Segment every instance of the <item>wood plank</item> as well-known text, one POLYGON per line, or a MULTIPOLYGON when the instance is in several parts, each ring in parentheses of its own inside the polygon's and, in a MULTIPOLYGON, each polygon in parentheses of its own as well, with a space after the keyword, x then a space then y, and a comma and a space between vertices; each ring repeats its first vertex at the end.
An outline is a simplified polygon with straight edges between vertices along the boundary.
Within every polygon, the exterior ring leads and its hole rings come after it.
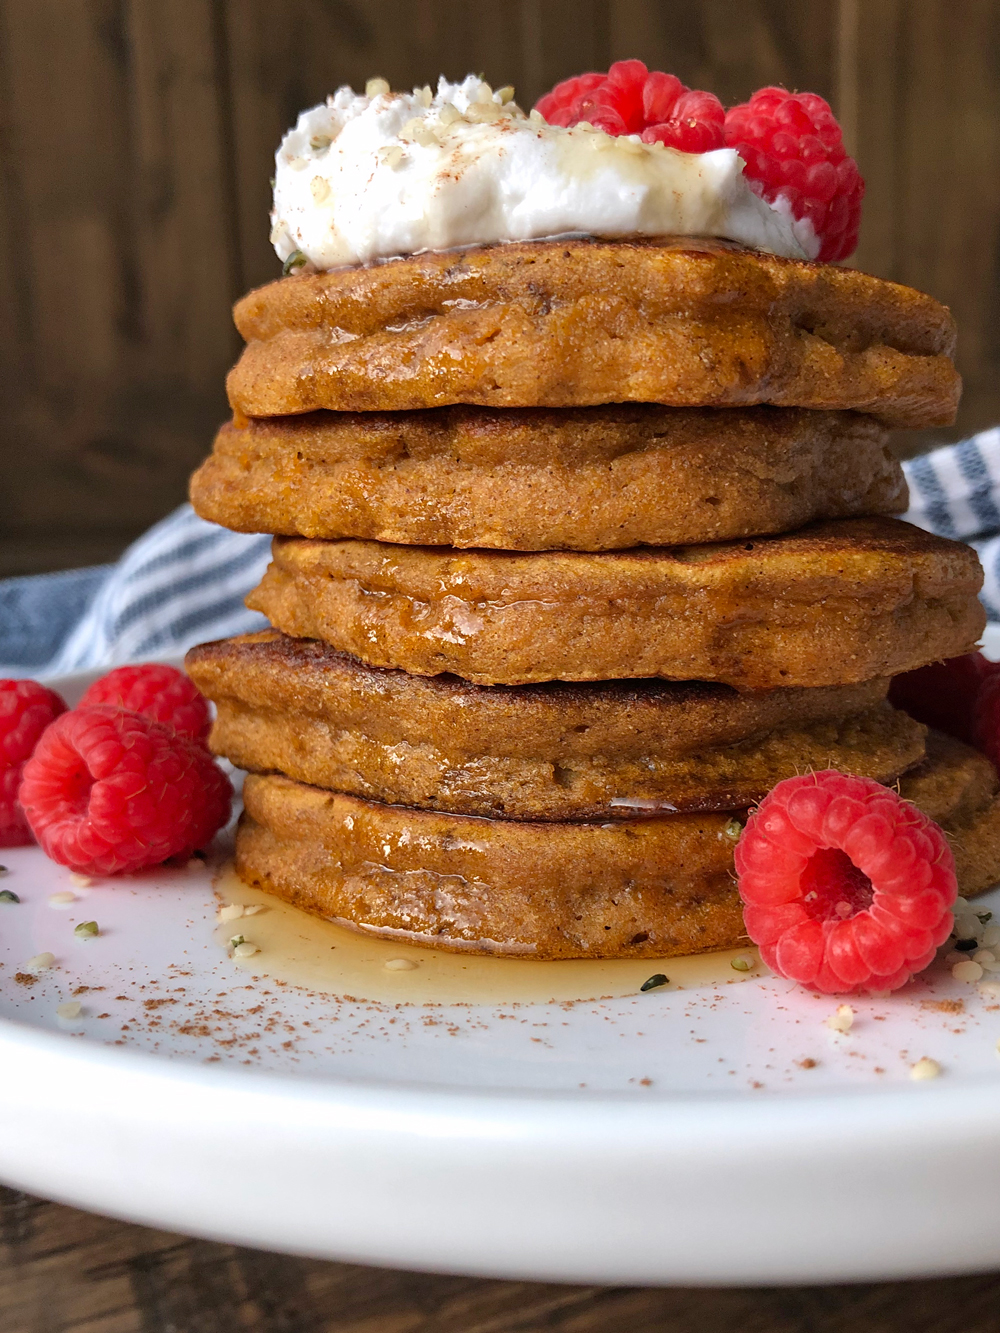
POLYGON ((0 402, 0 427, 7 446, 0 458, 0 529, 7 552, 0 573, 23 569, 19 554, 47 535, 115 551, 184 498, 188 471, 205 451, 225 408, 222 377, 237 350, 228 310, 235 291, 231 218, 218 119, 211 0, 174 0, 158 6, 139 0, 128 9, 116 0, 6 0, 0 10, 3 25, 9 156, 4 201, 7 229, 19 237, 18 259, 27 310, 18 377, 21 390, 0 402))
POLYGON ((8 413, 18 410, 23 402, 29 358, 31 319, 31 296, 22 255, 23 231, 17 221, 20 211, 20 182, 16 166, 17 158, 16 126, 11 115, 13 103, 12 81, 17 77, 12 65, 12 53, 5 29, 7 13, 0 6, 0 399, 8 413))
POLYGON ((907 129, 903 141, 904 184, 900 194, 903 226, 895 263, 903 281, 919 282, 950 305, 960 328, 959 366, 966 380, 959 431, 981 428, 1000 420, 1000 350, 996 314, 1000 291, 996 238, 1000 229, 1000 85, 995 74, 1000 65, 1000 28, 994 0, 960 0, 956 5, 908 5, 907 69, 902 86, 907 129))
POLYGON ((40 0, 30 5, 7 3, 4 11, 12 144, 20 180, 21 258, 28 270, 31 287, 36 380, 43 391, 68 398, 89 394, 94 382, 108 379, 120 349, 117 325, 121 278, 114 265, 118 203, 112 183, 125 131, 114 104, 115 93, 122 94, 121 81, 100 35, 99 26, 81 5, 40 0), (60 94, 52 97, 54 79, 60 94))
MULTIPOLYGON (((1000 36, 994 0, 960 0, 909 5, 900 0, 868 0, 860 7, 858 159, 868 184, 858 265, 928 291, 951 307, 960 330, 958 363, 966 384, 958 425, 953 430, 934 432, 931 438, 952 439, 1000 421, 1000 344, 995 313, 1000 295, 1000 264, 994 239, 1000 230, 1000 36)), ((905 443, 927 445, 927 435, 905 443)))
POLYGON ((900 122, 900 84, 904 75, 898 57, 903 29, 905 0, 867 0, 857 16, 857 30, 852 43, 857 57, 854 116, 855 154, 866 183, 859 250, 851 262, 863 269, 888 277, 896 275, 897 230, 899 219, 897 207, 899 142, 902 129, 900 122))
POLYGON ((121 145, 121 118, 114 112, 115 97, 124 93, 119 71, 100 37, 101 5, 96 5, 92 23, 82 6, 43 0, 34 5, 7 3, 2 7, 7 152, 5 202, 7 232, 17 237, 17 266, 26 310, 20 324, 19 391, 1 404, 6 447, 0 461, 0 505, 4 531, 68 518, 50 489, 53 476, 75 467, 78 441, 96 428, 107 383, 120 363, 121 275, 114 262, 120 198, 110 184, 121 145))
POLYGON ((793 5, 785 0, 747 0, 739 5, 738 20, 729 0, 704 0, 699 4, 678 8, 651 4, 646 0, 611 0, 611 59, 639 56, 651 67, 675 72, 688 85, 713 90, 727 106, 746 99, 756 88, 773 83, 833 96, 837 0, 801 0, 793 5))
POLYGON ((186 478, 225 412, 222 377, 238 346, 228 317, 231 298, 279 271, 266 234, 274 147, 297 113, 345 81, 359 86, 376 71, 401 87, 476 70, 496 85, 512 81, 526 106, 559 78, 633 54, 736 101, 767 81, 815 89, 839 103, 869 185, 858 264, 926 289, 952 305, 961 328, 960 363, 967 382, 960 431, 1000 421, 1000 331, 994 314, 1000 293, 1000 27, 997 0, 745 0, 735 21, 731 0, 699 0, 682 8, 643 0, 484 0, 470 6, 435 0, 15 0, 0 1, 0 439, 0 574, 58 558, 57 551, 115 551, 183 498, 186 478))
POLYGON ((229 308, 240 292, 233 223, 234 171, 228 139, 224 83, 218 75, 225 56, 216 46, 223 38, 210 0, 130 0, 127 20, 130 51, 133 122, 133 203, 131 218, 136 233, 141 374, 158 383, 180 382, 191 392, 214 396, 239 346, 231 321, 229 308))
POLYGON ((45 533, 23 532, 11 537, 5 532, 0 538, 0 578, 64 570, 115 562, 129 543, 131 532, 127 527, 120 530, 45 533))
POLYGON ((185 1238, 38 1201, 0 1185, 0 1325, 6 1333, 269 1333, 530 1333, 543 1329, 560 1333, 618 1333, 625 1328, 651 1333, 715 1333, 724 1328, 742 1333, 914 1333, 994 1333, 1000 1280, 997 1274, 909 1282, 765 1289, 650 1289, 489 1280, 412 1273, 284 1256, 185 1238))
POLYGON ((224 4, 225 74, 229 97, 228 121, 235 182, 235 231, 238 249, 236 264, 241 291, 280 276, 280 267, 268 239, 271 195, 269 180, 274 175, 274 155, 280 140, 301 110, 322 100, 340 84, 347 82, 363 85, 367 72, 383 67, 385 52, 377 41, 374 17, 353 4, 320 5, 308 0, 288 0, 278 7, 263 0, 227 0, 224 4))

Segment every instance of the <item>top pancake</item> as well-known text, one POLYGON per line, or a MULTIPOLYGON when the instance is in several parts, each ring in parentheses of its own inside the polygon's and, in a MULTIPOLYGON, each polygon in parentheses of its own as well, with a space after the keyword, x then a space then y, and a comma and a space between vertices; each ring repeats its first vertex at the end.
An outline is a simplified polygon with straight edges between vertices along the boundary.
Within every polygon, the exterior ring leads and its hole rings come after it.
POLYGON ((296 414, 316 410, 397 411, 460 403, 497 407, 569 407, 628 401, 678 406, 773 405, 868 411, 892 426, 921 427, 951 423, 961 384, 952 363, 956 328, 947 309, 923 293, 849 269, 774 257, 720 241, 663 238, 649 241, 532 241, 416 255, 377 265, 285 278, 248 294, 235 306, 235 321, 248 346, 227 380, 235 412, 252 417, 296 414))

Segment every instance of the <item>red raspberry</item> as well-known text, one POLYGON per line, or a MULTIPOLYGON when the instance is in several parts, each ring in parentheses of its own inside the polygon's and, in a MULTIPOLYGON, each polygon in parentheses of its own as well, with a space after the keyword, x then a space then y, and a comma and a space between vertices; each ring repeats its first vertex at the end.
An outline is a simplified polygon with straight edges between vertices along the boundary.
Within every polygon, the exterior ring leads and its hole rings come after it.
POLYGON ((647 143, 657 141, 684 152, 693 153, 708 152, 723 146, 724 121, 725 113, 719 100, 711 93, 694 90, 683 92, 674 105, 673 113, 667 120, 651 124, 641 133, 642 140, 647 143))
POLYGON ((746 928, 768 966, 779 975, 825 993, 896 989, 928 965, 952 929, 956 884, 953 854, 941 829, 918 810, 875 781, 830 770, 780 781, 752 814, 736 848, 735 858, 746 928))
POLYGON ((0 679, 0 847, 28 845, 34 841, 31 831, 17 798, 24 765, 34 750, 42 734, 51 722, 66 710, 66 703, 57 693, 29 680, 0 679))
POLYGON ((731 108, 725 116, 725 144, 736 149, 746 164, 745 174, 752 187, 770 204, 782 196, 796 219, 809 219, 821 243, 818 259, 825 262, 847 258, 857 246, 864 186, 856 164, 844 148, 841 129, 826 101, 814 93, 795 94, 772 86, 755 92, 749 102, 731 108))
POLYGON ((171 727, 179 733, 201 741, 206 739, 212 724, 207 702, 187 676, 175 668, 167 665, 147 664, 121 667, 113 670, 92 684, 80 700, 79 707, 108 704, 139 713, 171 727))
POLYGON ((639 59, 613 63, 607 75, 587 74, 560 83, 536 104, 536 108, 550 124, 570 126, 585 120, 612 135, 639 134, 645 142, 658 141, 685 152, 700 153, 723 147, 725 114, 719 100, 711 93, 689 90, 675 76, 655 71, 650 73, 639 59))
POLYGON ((984 682, 997 668, 980 653, 976 652, 919 668, 895 677, 891 683, 888 696, 891 703, 932 728, 946 733, 968 744, 977 744, 973 737, 976 704, 984 682))
POLYGON ((644 106, 644 89, 648 72, 642 61, 628 60, 614 63, 601 83, 581 95, 575 104, 576 120, 587 120, 614 135, 638 133, 645 127, 644 106))
POLYGON ((590 72, 589 75, 577 75, 571 79, 565 79, 543 97, 539 97, 535 104, 536 111, 548 121, 549 125, 575 125, 581 117, 573 115, 573 109, 578 101, 587 93, 600 86, 608 76, 590 72))
POLYGON ((103 875, 132 872, 205 846, 228 818, 232 795, 232 785, 202 745, 147 717, 111 706, 92 706, 66 713, 49 727, 25 767, 19 797, 36 838, 48 857, 79 872, 103 875))
POLYGON ((605 81, 606 75, 592 72, 583 74, 560 82, 547 94, 538 101, 535 108, 549 124, 566 127, 577 122, 572 117, 573 107, 578 99, 605 81))

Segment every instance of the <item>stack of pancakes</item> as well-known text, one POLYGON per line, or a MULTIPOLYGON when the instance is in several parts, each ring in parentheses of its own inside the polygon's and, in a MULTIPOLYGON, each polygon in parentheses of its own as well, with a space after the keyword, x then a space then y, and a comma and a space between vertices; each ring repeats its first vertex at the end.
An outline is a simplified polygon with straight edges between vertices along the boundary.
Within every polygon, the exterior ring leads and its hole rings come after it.
POLYGON ((666 956, 734 945, 744 938, 732 858, 747 810, 784 777, 829 766, 893 785, 945 828, 956 854, 961 891, 976 892, 1000 877, 1000 805, 996 772, 979 753, 927 730, 886 701, 891 675, 972 650, 983 627, 975 552, 898 522, 907 494, 886 430, 950 422, 958 397, 951 315, 926 295, 848 269, 771 257, 720 241, 524 242, 408 257, 375 266, 287 277, 243 298, 235 320, 248 345, 228 381, 234 415, 191 485, 200 515, 238 531, 276 533, 271 567, 249 600, 276 628, 192 650, 187 670, 218 709, 211 745, 249 773, 235 856, 242 878, 302 907, 363 929, 445 947, 550 958, 666 956))

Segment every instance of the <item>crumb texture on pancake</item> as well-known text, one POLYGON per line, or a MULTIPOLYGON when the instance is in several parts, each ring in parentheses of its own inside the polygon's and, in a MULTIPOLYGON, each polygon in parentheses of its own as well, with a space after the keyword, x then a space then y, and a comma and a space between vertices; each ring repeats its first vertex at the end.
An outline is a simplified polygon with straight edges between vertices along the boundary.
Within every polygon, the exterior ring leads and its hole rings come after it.
POLYGON ((256 419, 222 426, 211 455, 191 477, 191 502, 202 517, 236 531, 524 551, 621 549, 636 545, 703 542, 791 530, 817 519, 903 512, 907 503, 906 483, 883 426, 864 414, 775 408, 681 409, 639 404, 575 409, 490 409, 462 406, 403 413, 319 412, 300 417, 256 419))
POLYGON ((923 293, 847 268, 782 259, 722 242, 663 238, 652 241, 534 241, 409 256, 389 263, 285 278, 245 295, 235 306, 235 321, 248 346, 227 379, 231 406, 246 416, 281 416, 317 410, 398 411, 464 403, 493 407, 572 407, 624 401, 658 403, 675 407, 773 405, 871 412, 889 425, 915 427, 948 424, 954 419, 961 384, 952 362, 956 328, 948 310, 923 293))
POLYGON ((249 772, 279 772, 302 782, 386 803, 467 814, 530 820, 629 819, 650 812, 741 809, 758 801, 781 779, 812 769, 831 767, 888 782, 924 759, 924 727, 885 701, 886 679, 849 686, 740 694, 726 686, 652 681, 481 687, 450 677, 418 677, 368 666, 317 641, 294 640, 268 631, 194 648, 186 658, 187 673, 218 709, 210 741, 212 750, 249 772))
MULTIPOLYGON (((306 910, 365 929, 436 947, 549 958, 665 957, 736 946, 746 940, 734 878, 732 816, 724 813, 680 814, 620 823, 536 823, 472 818, 378 804, 304 785, 281 775, 249 775, 245 787, 246 809, 237 832, 236 865, 241 878, 306 910)), ((960 893, 971 895, 1000 880, 1000 807, 995 770, 975 750, 932 733, 932 751, 921 778, 901 782, 901 793, 941 823, 955 854, 960 893)))
POLYGON ((970 896, 987 891, 1000 881, 1000 782, 994 764, 982 753, 947 735, 931 730, 927 735, 925 760, 901 779, 899 786, 900 793, 943 827, 953 851, 960 894, 970 896))
POLYGON ((889 518, 834 520, 785 536, 719 544, 598 553, 558 552, 534 554, 392 546, 372 542, 275 538, 272 563, 246 603, 291 637, 320 639, 371 664, 425 676, 449 672, 479 684, 604 680, 646 677, 723 682, 741 690, 846 684, 888 675, 972 650, 986 621, 977 596, 983 574, 974 550, 889 518))

